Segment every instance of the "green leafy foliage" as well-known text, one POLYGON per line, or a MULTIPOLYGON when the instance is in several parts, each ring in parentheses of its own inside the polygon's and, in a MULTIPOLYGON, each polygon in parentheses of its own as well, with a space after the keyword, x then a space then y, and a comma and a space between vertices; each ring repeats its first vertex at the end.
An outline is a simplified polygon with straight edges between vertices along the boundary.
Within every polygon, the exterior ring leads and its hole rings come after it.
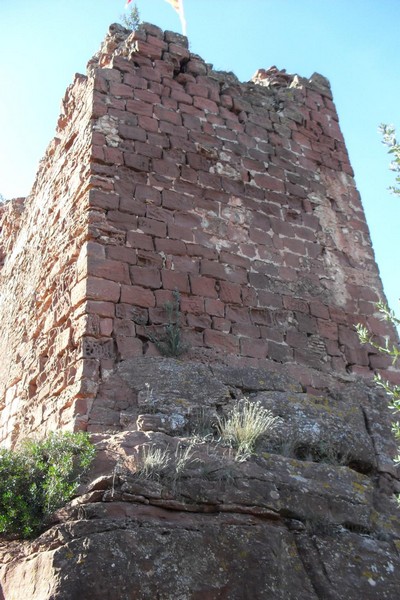
MULTIPOLYGON (((380 124, 379 130, 382 135, 382 140, 385 145, 389 148, 388 152, 392 155, 393 160, 390 164, 390 169, 395 172, 400 174, 400 145, 397 141, 395 134, 395 129, 392 125, 380 124)), ((398 174, 396 177, 396 186, 392 186, 388 189, 394 193, 400 196, 400 175, 398 174)))
POLYGON ((136 31, 141 23, 139 11, 135 2, 132 6, 127 13, 121 16, 122 23, 127 29, 131 29, 132 31, 136 31))
MULTIPOLYGON (((368 344, 374 348, 380 353, 392 357, 392 365, 396 364, 400 356, 400 348, 398 344, 392 342, 386 337, 385 346, 375 341, 373 337, 365 326, 361 324, 357 324, 356 329, 359 339, 362 344, 368 344)), ((383 379, 379 373, 374 375, 374 380, 377 385, 385 390, 389 398, 389 408, 393 411, 394 415, 400 414, 400 386, 396 385, 392 385, 389 381, 383 379)), ((377 307, 383 319, 392 323, 395 327, 400 324, 400 320, 396 318, 393 311, 383 302, 378 302, 377 307)), ((392 428, 396 440, 400 446, 400 421, 393 421, 392 428)), ((400 452, 395 461, 400 464, 400 452)))
POLYGON ((50 434, 48 438, 39 442, 28 440, 17 450, 0 449, 0 533, 16 535, 25 538, 33 537, 40 532, 50 514, 70 500, 78 487, 81 476, 88 468, 94 456, 95 451, 86 433, 81 432, 75 433, 63 432, 50 434))

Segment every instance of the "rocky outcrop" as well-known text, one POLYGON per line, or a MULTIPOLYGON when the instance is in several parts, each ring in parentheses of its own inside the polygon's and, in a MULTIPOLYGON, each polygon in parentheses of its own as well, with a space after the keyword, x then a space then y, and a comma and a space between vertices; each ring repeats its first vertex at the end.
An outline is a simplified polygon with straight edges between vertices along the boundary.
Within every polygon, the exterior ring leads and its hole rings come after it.
POLYGON ((0 600, 69 600, 211 600, 224 599, 311 600, 398 600, 400 585, 400 516, 394 495, 400 490, 386 397, 369 382, 375 369, 396 382, 398 372, 371 348, 360 346, 353 326, 365 322, 376 336, 396 335, 389 325, 378 320, 374 303, 384 294, 327 79, 315 73, 309 80, 275 68, 259 70, 251 82, 241 84, 233 74, 218 72, 189 50, 186 38, 144 23, 135 33, 114 24, 84 77, 79 74, 65 96, 56 136, 44 157, 31 196, 0 207, 0 317, 2 324, 0 351, 0 439, 11 447, 28 435, 40 436, 57 428, 86 429, 97 446, 97 458, 73 501, 54 515, 37 539, 25 542, 5 538, 0 544, 0 600), (243 397, 280 418, 275 429, 260 439, 252 455, 240 455, 220 438, 217 425, 243 397), (160 356, 160 341, 169 331, 173 338, 179 359, 160 356))
POLYGON ((250 368, 216 367, 161 358, 145 358, 122 362, 110 376, 104 391, 110 411, 119 416, 111 424, 110 412, 97 415, 100 421, 121 431, 98 433, 93 437, 99 453, 80 495, 54 517, 54 523, 34 542, 2 544, 2 582, 4 598, 119 600, 156 598, 309 599, 372 599, 396 599, 400 583, 400 517, 393 494, 399 487, 391 459, 394 450, 388 422, 384 423, 385 401, 375 388, 361 383, 320 396, 308 395, 297 382, 284 376, 250 368), (214 424, 244 394, 282 418, 277 430, 261 440, 252 458, 236 461, 234 451, 218 442, 214 424), (164 460, 143 471, 144 449, 164 452, 164 460))

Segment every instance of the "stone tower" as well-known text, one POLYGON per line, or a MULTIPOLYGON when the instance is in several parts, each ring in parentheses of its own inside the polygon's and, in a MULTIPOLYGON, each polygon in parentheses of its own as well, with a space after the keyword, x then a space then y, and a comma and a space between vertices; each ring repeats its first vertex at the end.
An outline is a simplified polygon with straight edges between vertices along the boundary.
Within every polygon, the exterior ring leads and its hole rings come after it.
POLYGON ((367 381, 375 369, 395 382, 397 374, 386 359, 359 344, 353 325, 362 321, 377 337, 395 333, 376 317, 375 302, 385 297, 328 81, 316 73, 308 80, 274 68, 259 70, 249 83, 240 83, 232 73, 218 72, 190 51, 185 37, 144 23, 134 34, 114 24, 85 76, 77 75, 65 96, 56 135, 45 154, 30 198, 11 201, 0 209, 0 311, 1 315, 0 438, 9 447, 28 435, 43 435, 57 428, 84 429, 92 433, 100 451, 90 482, 44 537, 39 555, 25 544, 25 558, 7 548, 7 565, 3 569, 3 596, 7 600, 17 588, 21 597, 38 599, 257 598, 319 599, 397 598, 399 586, 398 521, 392 495, 398 488, 386 401, 367 381), (141 445, 160 444, 178 451, 200 413, 211 422, 244 394, 281 416, 280 442, 289 438, 299 447, 286 457, 277 439, 250 461, 238 464, 219 448, 207 453, 200 443, 190 477, 178 482, 142 481, 134 476, 141 445), (188 349, 179 359, 161 357, 157 343, 169 320, 168 305, 176 307, 177 329, 188 349))

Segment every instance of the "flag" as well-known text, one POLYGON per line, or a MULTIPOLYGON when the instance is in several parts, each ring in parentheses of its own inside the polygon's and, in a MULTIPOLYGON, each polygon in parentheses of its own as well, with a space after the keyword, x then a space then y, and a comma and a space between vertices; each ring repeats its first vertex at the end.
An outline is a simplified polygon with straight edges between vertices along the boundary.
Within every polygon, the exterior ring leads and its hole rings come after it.
POLYGON ((182 30, 183 35, 186 35, 186 22, 184 14, 183 1, 184 0, 166 0, 175 10, 178 14, 181 22, 182 30))

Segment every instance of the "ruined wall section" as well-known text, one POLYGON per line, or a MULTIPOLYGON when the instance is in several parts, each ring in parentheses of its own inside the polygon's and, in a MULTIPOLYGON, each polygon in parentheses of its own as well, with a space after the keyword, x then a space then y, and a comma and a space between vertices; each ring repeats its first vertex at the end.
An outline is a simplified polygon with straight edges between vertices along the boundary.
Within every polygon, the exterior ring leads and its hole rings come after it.
POLYGON ((145 24, 134 33, 114 24, 97 55, 89 62, 87 76, 78 76, 66 94, 56 136, 43 161, 30 198, 6 206, 2 212, 0 317, 2 324, 0 382, 2 439, 12 440, 31 432, 58 427, 112 426, 104 416, 111 410, 117 414, 133 400, 114 388, 115 406, 110 408, 109 376, 121 360, 159 354, 151 340, 166 321, 165 305, 176 290, 180 293, 182 333, 190 348, 187 359, 281 370, 298 380, 308 390, 325 388, 380 367, 387 376, 388 361, 360 346, 353 325, 362 320, 378 336, 393 332, 376 318, 374 304, 383 294, 368 231, 327 80, 316 73, 308 80, 273 69, 258 71, 253 81, 243 84, 231 73, 218 72, 189 50, 186 37, 145 24))
POLYGON ((41 164, 31 195, 25 200, 12 201, 4 206, 0 217, 2 266, 0 272, 0 312, 1 334, 0 387, 0 438, 10 444, 18 438, 34 433, 44 422, 47 429, 55 429, 61 425, 72 425, 72 420, 63 413, 71 402, 71 397, 80 392, 83 367, 81 358, 79 308, 71 302, 71 290, 79 278, 77 259, 80 249, 87 237, 87 190, 89 179, 89 160, 91 148, 92 88, 86 77, 78 76, 66 92, 55 138, 51 143, 41 164))
MULTIPOLYGON (((82 293, 93 328, 85 340, 86 354, 100 365, 100 380, 105 379, 116 362, 138 356, 158 354, 150 339, 166 321, 165 304, 176 290, 180 291, 183 333, 190 346, 189 358, 285 370, 309 389, 326 387, 335 378, 346 380, 356 374, 369 375, 374 368, 386 369, 388 361, 360 346, 353 325, 362 320, 379 336, 392 331, 376 318, 375 305, 383 292, 359 195, 357 191, 328 81, 317 73, 308 80, 273 69, 258 71, 253 81, 242 85, 233 74, 217 72, 188 50, 186 38, 146 24, 128 36, 115 26, 92 67, 95 78, 95 101, 102 113, 93 140, 93 170, 103 181, 91 195, 90 243, 87 248, 87 286, 82 282, 82 293)), ((91 418, 100 423, 107 408, 100 403, 91 418)))

